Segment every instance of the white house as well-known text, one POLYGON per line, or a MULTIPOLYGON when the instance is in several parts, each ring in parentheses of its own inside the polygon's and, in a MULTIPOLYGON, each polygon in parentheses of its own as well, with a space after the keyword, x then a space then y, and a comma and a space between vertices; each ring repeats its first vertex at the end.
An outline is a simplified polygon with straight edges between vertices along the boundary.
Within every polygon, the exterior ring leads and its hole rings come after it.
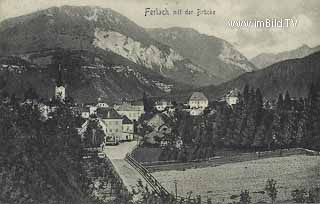
POLYGON ((89 107, 83 107, 81 110, 81 117, 85 119, 89 118, 90 116, 90 111, 89 107))
POLYGON ((108 138, 113 138, 113 140, 117 140, 117 141, 121 140, 122 136, 122 118, 114 109, 108 108, 98 108, 97 111, 97 117, 103 121, 106 128, 106 133, 108 138))
POLYGON ((98 108, 107 108, 110 106, 105 102, 98 102, 96 106, 98 108))
POLYGON ((138 120, 143 113, 144 115, 144 106, 138 103, 132 103, 124 102, 120 105, 118 105, 114 106, 115 110, 122 116, 126 116, 132 121, 138 121, 138 120))
POLYGON ((206 96, 201 92, 194 92, 191 96, 189 100, 188 104, 190 108, 190 115, 200 115, 202 114, 204 109, 208 107, 208 100, 206 96))
POLYGON ((42 117, 44 118, 42 119, 46 119, 45 120, 49 118, 49 113, 53 112, 52 111, 50 107, 50 106, 47 105, 43 103, 39 103, 38 106, 40 112, 42 117))
POLYGON ((55 97, 58 101, 59 100, 63 101, 65 99, 66 95, 65 90, 65 86, 62 79, 62 74, 60 64, 59 67, 58 78, 56 82, 55 93, 55 97))
POLYGON ((204 110, 205 109, 199 108, 192 108, 194 109, 190 109, 190 113, 189 111, 190 115, 195 116, 202 115, 204 110))
POLYGON ((206 96, 201 92, 194 92, 191 96, 189 100, 189 105, 192 110, 194 108, 199 109, 197 108, 202 109, 206 109, 204 108, 208 107, 208 100, 206 96))
POLYGON ((227 104, 231 106, 237 104, 239 100, 238 94, 239 96, 239 91, 238 89, 234 89, 230 91, 225 95, 225 100, 227 104))
POLYGON ((97 110, 99 107, 97 107, 95 103, 88 103, 83 106, 88 109, 85 109, 89 111, 89 115, 93 115, 96 114, 97 110))
POLYGON ((168 106, 168 108, 172 107, 172 103, 171 102, 164 99, 162 99, 160 100, 155 102, 155 108, 159 111, 164 111, 168 106))

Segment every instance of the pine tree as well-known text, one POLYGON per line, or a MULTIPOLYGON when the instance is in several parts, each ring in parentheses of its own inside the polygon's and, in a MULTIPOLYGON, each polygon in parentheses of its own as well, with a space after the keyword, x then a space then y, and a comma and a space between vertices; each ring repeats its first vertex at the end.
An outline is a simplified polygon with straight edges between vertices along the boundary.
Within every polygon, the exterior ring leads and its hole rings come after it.
POLYGON ((260 88, 256 89, 255 100, 255 118, 256 126, 259 126, 261 121, 262 121, 263 113, 263 99, 260 89, 258 89, 260 88))
POLYGON ((291 102, 291 98, 288 91, 286 91, 285 97, 283 103, 284 109, 288 111, 291 110, 291 104, 292 106, 291 102))
POLYGON ((249 86, 250 85, 246 84, 243 91, 244 105, 247 106, 248 106, 249 100, 249 86))
POLYGON ((319 85, 315 86, 316 85, 312 84, 308 95, 307 110, 306 108, 307 114, 307 133, 306 137, 307 145, 308 148, 313 148, 317 150, 320 150, 320 94, 319 85))

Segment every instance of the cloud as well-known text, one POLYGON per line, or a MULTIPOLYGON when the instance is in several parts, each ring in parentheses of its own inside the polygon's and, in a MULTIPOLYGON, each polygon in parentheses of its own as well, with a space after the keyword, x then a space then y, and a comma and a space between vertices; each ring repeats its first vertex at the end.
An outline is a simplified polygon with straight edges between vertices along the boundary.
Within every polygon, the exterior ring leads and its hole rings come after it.
POLYGON ((196 0, 129 0, 57 0, 53 1, 47 0, 0 0, 0 21, 7 18, 25 14, 54 6, 71 5, 81 6, 86 5, 98 6, 111 8, 121 13, 143 27, 163 27, 165 28, 174 26, 187 27, 191 27, 202 33, 219 37, 224 39, 232 43, 249 58, 263 52, 278 52, 293 49, 304 44, 311 46, 315 46, 320 44, 320 27, 318 21, 320 17, 320 0, 310 0, 306 1, 300 0, 268 0, 270 1, 242 0, 196 0), (299 22, 297 28, 281 29, 250 29, 246 28, 238 29, 233 29, 225 25, 229 19, 257 19, 261 18, 291 18, 298 19, 299 22), (211 16, 202 16, 198 17, 194 16, 160 16, 144 17, 144 11, 146 7, 155 8, 167 8, 172 10, 180 8, 183 9, 214 9, 217 15, 211 16))

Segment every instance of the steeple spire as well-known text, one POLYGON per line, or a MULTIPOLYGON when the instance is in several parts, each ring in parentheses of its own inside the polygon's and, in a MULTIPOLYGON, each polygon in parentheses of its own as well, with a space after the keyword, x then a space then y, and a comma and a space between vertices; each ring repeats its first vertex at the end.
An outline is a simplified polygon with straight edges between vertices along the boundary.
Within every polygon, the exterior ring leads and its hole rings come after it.
POLYGON ((55 98, 61 100, 62 102, 65 98, 65 89, 64 84, 62 78, 62 73, 60 64, 59 63, 58 75, 57 82, 56 80, 55 94, 55 98))
POLYGON ((61 66, 59 63, 58 74, 58 78, 56 83, 58 84, 56 84, 57 86, 58 87, 65 85, 63 84, 62 75, 61 66))

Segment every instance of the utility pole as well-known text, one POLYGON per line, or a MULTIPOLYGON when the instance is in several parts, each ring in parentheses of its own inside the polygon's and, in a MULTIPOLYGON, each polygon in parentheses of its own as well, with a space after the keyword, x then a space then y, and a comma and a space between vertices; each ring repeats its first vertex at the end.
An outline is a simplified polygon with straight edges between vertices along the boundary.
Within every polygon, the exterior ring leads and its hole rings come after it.
POLYGON ((174 180, 175 188, 175 197, 177 201, 177 180, 174 180))

